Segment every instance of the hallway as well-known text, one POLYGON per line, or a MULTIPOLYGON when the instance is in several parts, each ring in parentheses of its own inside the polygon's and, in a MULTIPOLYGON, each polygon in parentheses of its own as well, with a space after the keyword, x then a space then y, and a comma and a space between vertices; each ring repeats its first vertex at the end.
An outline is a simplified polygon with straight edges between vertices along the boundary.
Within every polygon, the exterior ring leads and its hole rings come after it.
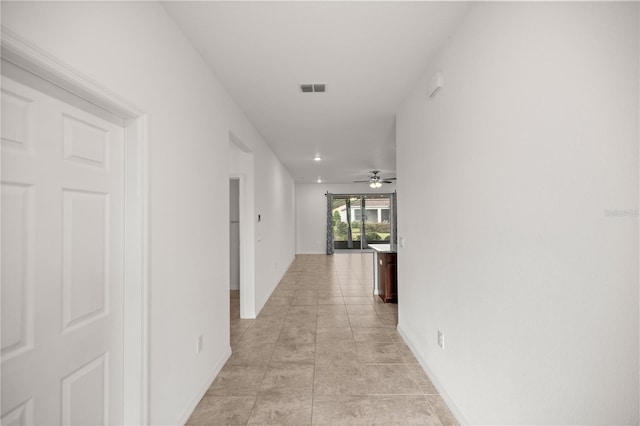
POLYGON ((231 337, 232 355, 188 421, 187 425, 256 425, 275 424, 304 425, 308 424, 395 425, 456 424, 455 419, 396 330, 398 305, 382 303, 371 294, 372 280, 372 254, 354 254, 318 255, 298 255, 256 320, 240 320, 238 291, 231 292, 231 337))

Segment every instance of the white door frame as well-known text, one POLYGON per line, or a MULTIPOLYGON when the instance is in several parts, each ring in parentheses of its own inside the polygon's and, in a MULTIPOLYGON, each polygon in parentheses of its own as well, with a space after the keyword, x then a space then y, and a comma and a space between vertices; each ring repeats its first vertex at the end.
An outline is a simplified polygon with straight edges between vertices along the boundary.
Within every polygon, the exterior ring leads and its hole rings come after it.
MULTIPOLYGON (((239 231, 240 235, 240 317, 244 319, 252 319, 256 318, 255 290, 255 237, 254 204, 254 177, 253 156, 251 155, 251 165, 248 170, 244 170, 241 172, 230 172, 229 179, 239 179, 239 217, 240 227, 239 231)), ((230 131, 229 136, 229 141, 243 152, 247 154, 252 154, 251 150, 232 133, 230 131)))
POLYGON ((148 291, 148 252, 148 147, 147 115, 127 101, 6 28, 1 28, 1 55, 2 59, 61 88, 82 99, 124 119, 125 125, 125 218, 124 265, 124 424, 147 425, 149 420, 148 388, 149 364, 148 344, 149 334, 148 291))
POLYGON ((239 197, 240 195, 239 187, 240 181, 237 177, 230 176, 229 181, 229 199, 230 207, 229 211, 230 227, 230 279, 229 281, 231 290, 240 290, 240 270, 241 266, 240 249, 240 201, 239 197), (232 235, 233 225, 238 224, 238 234, 235 242, 232 235), (234 271, 234 259, 237 255, 237 270, 234 271), (232 209, 237 209, 237 215, 235 216, 231 214, 232 209), (237 181, 237 187, 232 189, 232 183, 237 181), (235 248, 234 243, 237 244, 237 253, 235 253, 235 248), (234 282, 234 277, 237 273, 236 279, 234 282))
POLYGON ((239 179, 239 204, 240 212, 239 216, 240 250, 240 317, 244 319, 256 319, 255 304, 255 261, 253 237, 253 207, 252 196, 248 197, 250 192, 247 176, 244 174, 231 174, 230 179, 239 179))

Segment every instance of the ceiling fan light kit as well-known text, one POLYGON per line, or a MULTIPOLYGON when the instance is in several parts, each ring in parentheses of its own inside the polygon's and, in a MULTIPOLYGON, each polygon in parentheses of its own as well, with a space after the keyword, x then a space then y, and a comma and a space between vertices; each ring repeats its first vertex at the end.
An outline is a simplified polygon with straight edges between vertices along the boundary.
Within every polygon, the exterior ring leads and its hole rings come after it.
POLYGON ((383 178, 378 175, 381 171, 371 171, 372 175, 370 176, 368 180, 354 181, 354 183, 369 183, 370 188, 374 189, 381 188, 383 183, 393 183, 392 181, 397 179, 395 177, 391 178, 383 178))

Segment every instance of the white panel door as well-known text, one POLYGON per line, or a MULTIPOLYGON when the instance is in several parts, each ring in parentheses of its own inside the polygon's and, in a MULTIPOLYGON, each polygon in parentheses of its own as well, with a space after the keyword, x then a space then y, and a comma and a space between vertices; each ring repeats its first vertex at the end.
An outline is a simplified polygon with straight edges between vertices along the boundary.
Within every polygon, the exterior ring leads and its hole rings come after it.
POLYGON ((2 156, 1 193, 2 198, 1 247, 2 254, 1 313, 2 424, 33 425, 71 424, 75 425, 122 424, 123 406, 123 286, 124 174, 123 170, 124 129, 30 88, 3 77, 1 88, 1 152, 2 156))

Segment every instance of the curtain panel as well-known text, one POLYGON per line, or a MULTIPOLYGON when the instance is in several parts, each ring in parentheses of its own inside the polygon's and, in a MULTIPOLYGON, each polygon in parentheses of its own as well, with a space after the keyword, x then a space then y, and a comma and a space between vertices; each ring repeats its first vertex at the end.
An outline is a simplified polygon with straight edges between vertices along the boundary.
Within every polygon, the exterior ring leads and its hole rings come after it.
POLYGON ((334 255, 334 244, 333 221, 332 207, 333 205, 333 194, 328 192, 324 195, 326 195, 327 204, 326 239, 326 255, 334 255))
POLYGON ((366 235, 365 223, 367 218, 366 213, 366 201, 364 196, 360 196, 360 201, 361 222, 360 229, 360 245, 361 249, 367 249, 368 247, 366 235))

